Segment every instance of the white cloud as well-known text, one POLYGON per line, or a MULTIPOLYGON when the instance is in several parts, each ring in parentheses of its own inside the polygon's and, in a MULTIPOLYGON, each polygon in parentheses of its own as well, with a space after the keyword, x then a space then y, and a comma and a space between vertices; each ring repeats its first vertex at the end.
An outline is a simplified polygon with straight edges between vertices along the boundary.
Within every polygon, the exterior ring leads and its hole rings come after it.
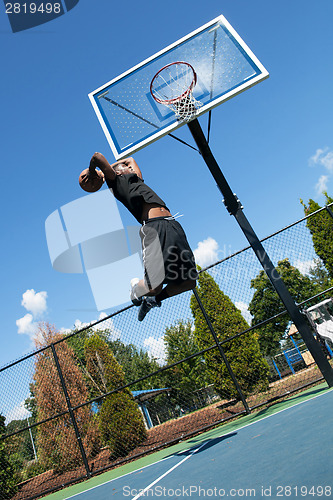
POLYGON ((30 412, 24 407, 24 405, 25 401, 22 401, 19 405, 12 409, 6 416, 6 424, 7 424, 13 420, 22 420, 27 418, 31 416, 30 412))
MULTIPOLYGON (((82 321, 78 319, 74 322, 74 329, 65 328, 64 327, 60 329, 60 333, 67 334, 71 333, 73 329, 79 330, 86 328, 92 327, 92 331, 105 330, 109 330, 109 334, 110 340, 115 340, 121 338, 121 330, 117 329, 114 324, 113 320, 111 318, 103 322, 99 323, 95 326, 91 326, 97 321, 95 320, 88 323, 82 321)), ((98 317, 98 321, 103 319, 109 316, 105 312, 101 312, 98 317)))
POLYGON ((165 363, 166 353, 164 341, 163 337, 161 337, 157 339, 151 336, 144 340, 144 345, 147 349, 147 351, 151 358, 155 358, 160 364, 164 364, 165 363))
POLYGON ((28 313, 23 317, 15 321, 18 328, 18 334, 24 334, 29 336, 30 340, 30 345, 27 351, 28 352, 36 347, 36 340, 42 342, 43 340, 42 336, 38 328, 38 322, 33 321, 33 316, 28 313))
POLYGON ((32 338, 34 335, 36 331, 37 325, 33 320, 33 316, 29 313, 23 317, 17 320, 16 324, 18 328, 18 333, 21 334, 26 334, 30 336, 32 338))
POLYGON ((247 322, 247 323, 251 324, 252 318, 252 317, 248 309, 248 304, 245 303, 241 301, 237 302, 235 302, 235 305, 237 309, 239 309, 242 315, 247 322))
POLYGON ((216 262, 218 259, 218 243, 212 237, 208 237, 208 238, 198 243, 197 248, 193 251, 195 258, 197 264, 201 267, 205 267, 216 262))
POLYGON ((300 260, 296 260, 293 265, 304 275, 308 275, 311 269, 312 268, 316 265, 316 261, 313 259, 312 260, 302 261, 300 260))
POLYGON ((320 158, 323 154, 324 153, 326 148, 324 150, 319 148, 320 149, 317 149, 315 154, 314 155, 310 157, 309 162, 310 165, 314 166, 319 163, 320 159, 320 158))
POLYGON ((66 335, 71 333, 72 331, 71 329, 63 327, 61 327, 59 331, 60 334, 66 335))
POLYGON ((35 316, 39 316, 46 311, 47 307, 46 302, 47 292, 43 291, 36 293, 32 288, 23 293, 22 298, 22 305, 26 310, 31 312, 35 316))
POLYGON ((34 342, 38 335, 38 324, 35 320, 41 316, 47 309, 46 298, 47 300, 47 292, 43 291, 36 293, 34 289, 29 289, 23 293, 22 298, 21 304, 29 313, 15 321, 18 329, 18 334, 24 334, 30 336, 31 344, 30 348, 34 348, 34 342))
POLYGON ((317 149, 316 153, 311 157, 309 161, 310 165, 320 165, 324 167, 328 172, 333 173, 333 151, 330 151, 327 147, 323 149, 317 149))
MULTIPOLYGON (((90 326, 92 322, 88 323, 82 322, 81 320, 77 319, 74 323, 74 329, 82 329, 90 326)), ((62 329, 62 331, 67 331, 69 333, 71 331, 70 329, 66 330, 62 329)))
POLYGON ((315 187, 316 191, 317 194, 319 195, 323 193, 325 191, 327 191, 327 187, 329 179, 329 176, 325 175, 321 175, 315 187))
POLYGON ((316 166, 318 165, 325 168, 329 175, 321 175, 317 182, 315 187, 317 195, 319 195, 328 190, 327 188, 330 176, 333 174, 333 152, 327 148, 322 149, 318 148, 316 152, 309 160, 309 166, 316 166))

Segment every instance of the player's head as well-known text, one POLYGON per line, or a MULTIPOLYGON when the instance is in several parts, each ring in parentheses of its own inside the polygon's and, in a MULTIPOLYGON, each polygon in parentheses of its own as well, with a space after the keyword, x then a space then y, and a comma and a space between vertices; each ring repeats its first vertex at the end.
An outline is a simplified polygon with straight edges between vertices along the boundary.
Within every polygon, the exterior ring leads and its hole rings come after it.
POLYGON ((119 175, 133 173, 133 168, 129 166, 124 163, 119 163, 115 165, 114 164, 113 169, 117 175, 119 175))
POLYGON ((92 175, 89 173, 89 169, 88 168, 84 170, 80 174, 79 178, 79 182, 80 186, 84 191, 92 193, 98 191, 101 187, 103 184, 104 180, 104 176, 102 172, 98 170, 94 171, 96 175, 92 175))

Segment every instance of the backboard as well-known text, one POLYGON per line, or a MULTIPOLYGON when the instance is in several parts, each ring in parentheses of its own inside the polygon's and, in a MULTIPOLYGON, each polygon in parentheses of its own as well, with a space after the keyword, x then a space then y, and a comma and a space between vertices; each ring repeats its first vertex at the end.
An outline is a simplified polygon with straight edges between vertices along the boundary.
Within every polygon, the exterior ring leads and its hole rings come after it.
POLYGON ((176 61, 184 61, 193 67, 197 76, 197 81, 192 94, 201 104, 195 117, 199 116, 264 79, 268 77, 267 71, 223 16, 220 16, 191 33, 90 93, 89 97, 114 155, 117 160, 130 155, 179 127, 183 124, 170 109, 154 100, 150 92, 150 84, 155 74, 163 67, 176 61))

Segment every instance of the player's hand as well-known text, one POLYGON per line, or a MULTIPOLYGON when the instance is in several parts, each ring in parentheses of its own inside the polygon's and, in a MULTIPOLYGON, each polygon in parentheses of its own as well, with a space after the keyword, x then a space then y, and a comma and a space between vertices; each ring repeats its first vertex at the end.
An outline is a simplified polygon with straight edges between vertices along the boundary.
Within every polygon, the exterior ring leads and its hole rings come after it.
POLYGON ((88 192, 96 192, 102 185, 104 181, 104 176, 102 172, 94 170, 92 172, 89 168, 87 169, 86 169, 82 172, 81 173, 79 177, 79 183, 82 189, 88 192))

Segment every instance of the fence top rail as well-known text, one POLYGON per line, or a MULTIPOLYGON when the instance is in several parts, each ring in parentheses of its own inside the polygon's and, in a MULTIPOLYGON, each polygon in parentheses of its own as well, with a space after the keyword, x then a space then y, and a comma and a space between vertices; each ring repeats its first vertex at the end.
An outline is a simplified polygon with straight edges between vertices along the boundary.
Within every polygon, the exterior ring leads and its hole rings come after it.
MULTIPOLYGON (((331 207, 333 208, 333 202, 307 215, 293 223, 292 223, 273 233, 265 237, 260 240, 262 242, 266 241, 275 236, 306 220, 331 207)), ((252 247, 249 245, 242 249, 233 253, 226 257, 202 269, 200 272, 203 272, 216 266, 217 265, 222 263, 246 251, 252 247)))
MULTIPOLYGON (((90 323, 90 324, 67 335, 52 344, 56 345, 71 337, 94 327, 100 323, 107 321, 107 320, 120 314, 133 307, 133 303, 99 320, 90 323)), ((263 242, 304 221, 331 207, 333 208, 333 202, 313 212, 275 232, 259 240, 263 242)), ((24 356, 6 364, 0 367, 0 373, 5 370, 42 352, 51 347, 51 344, 50 344, 32 352, 24 356)), ((246 251, 251 248, 251 246, 247 246, 242 249, 233 253, 230 255, 200 270, 200 273, 204 272, 246 251)), ((331 290, 329 288, 326 292, 331 290)))

